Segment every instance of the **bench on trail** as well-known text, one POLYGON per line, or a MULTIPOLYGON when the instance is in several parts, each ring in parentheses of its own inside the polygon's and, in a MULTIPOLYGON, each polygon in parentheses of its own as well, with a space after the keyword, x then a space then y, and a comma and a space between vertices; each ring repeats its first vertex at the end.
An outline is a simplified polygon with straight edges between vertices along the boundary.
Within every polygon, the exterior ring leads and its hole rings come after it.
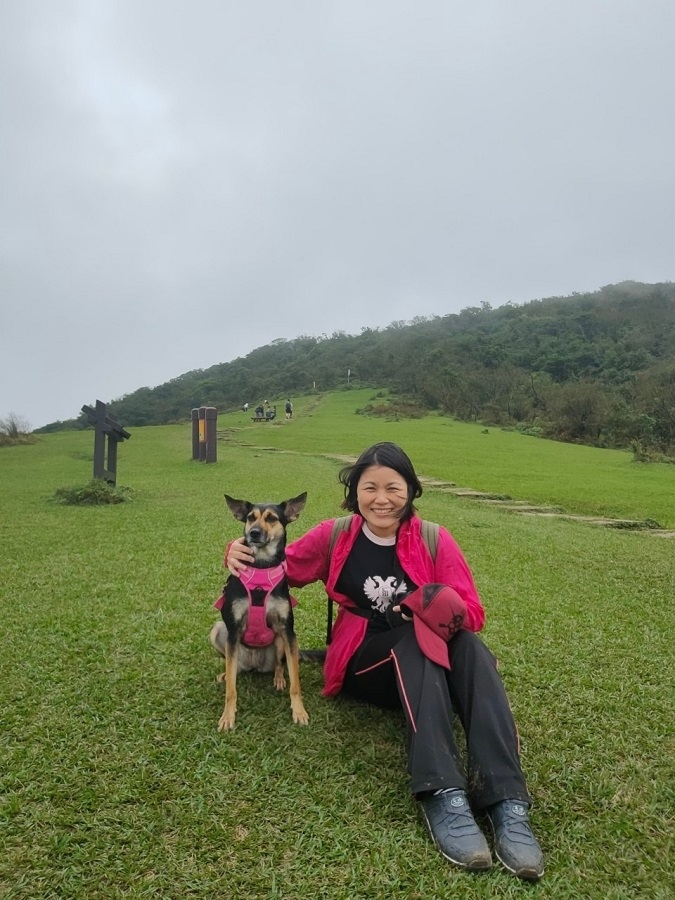
POLYGON ((262 407, 256 408, 256 415, 250 419, 254 422, 260 422, 271 421, 276 418, 276 406, 264 412, 262 411, 262 407))

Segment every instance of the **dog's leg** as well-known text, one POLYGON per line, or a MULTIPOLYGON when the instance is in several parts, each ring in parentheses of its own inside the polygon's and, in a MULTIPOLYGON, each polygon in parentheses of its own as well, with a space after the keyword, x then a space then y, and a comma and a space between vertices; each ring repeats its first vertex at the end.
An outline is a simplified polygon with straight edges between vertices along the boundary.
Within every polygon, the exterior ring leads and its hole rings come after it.
POLYGON ((238 641, 231 642, 229 636, 226 644, 225 683, 225 704, 224 709, 218 724, 218 731, 232 730, 235 724, 237 693, 236 688, 236 684, 238 664, 238 654, 239 646, 238 641))
POLYGON ((300 686, 299 667, 299 650, 296 638, 294 634, 289 636, 284 635, 284 646, 289 675, 290 687, 290 698, 293 720, 295 724, 307 725, 309 721, 309 717, 303 703, 300 686))
POLYGON ((274 672, 274 686, 276 690, 281 691, 285 690, 286 684, 283 667, 285 655, 285 646, 283 636, 277 635, 275 639, 276 662, 274 672))

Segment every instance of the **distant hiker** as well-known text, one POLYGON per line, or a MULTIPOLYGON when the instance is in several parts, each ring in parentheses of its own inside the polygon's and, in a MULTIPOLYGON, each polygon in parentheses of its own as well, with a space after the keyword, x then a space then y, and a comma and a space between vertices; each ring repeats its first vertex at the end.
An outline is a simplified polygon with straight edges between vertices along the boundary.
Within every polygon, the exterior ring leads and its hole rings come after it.
POLYGON ((243 405, 242 410, 245 414, 248 411, 249 407, 249 403, 247 402, 243 405))
POLYGON ((292 418, 293 410, 293 405, 290 400, 289 398, 286 402, 285 407, 286 419, 290 419, 292 418))

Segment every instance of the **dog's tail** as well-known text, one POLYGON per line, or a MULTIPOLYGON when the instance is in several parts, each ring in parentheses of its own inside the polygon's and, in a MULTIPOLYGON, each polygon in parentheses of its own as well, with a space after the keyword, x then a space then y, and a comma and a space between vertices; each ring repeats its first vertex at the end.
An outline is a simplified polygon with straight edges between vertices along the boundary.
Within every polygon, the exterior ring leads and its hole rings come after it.
POLYGON ((299 657, 301 661, 308 662, 313 662, 323 664, 326 656, 326 649, 299 649, 299 657))
POLYGON ((213 626, 209 635, 209 640, 213 648, 225 659, 226 651, 227 630, 223 621, 216 621, 213 626))

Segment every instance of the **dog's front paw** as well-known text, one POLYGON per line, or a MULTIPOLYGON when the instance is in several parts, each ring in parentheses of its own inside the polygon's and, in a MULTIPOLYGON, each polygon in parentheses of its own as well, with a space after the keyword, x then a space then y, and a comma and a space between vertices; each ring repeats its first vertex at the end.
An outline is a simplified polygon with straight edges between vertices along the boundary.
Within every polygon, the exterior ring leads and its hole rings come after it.
POLYGON ((274 686, 277 691, 284 691, 286 687, 286 681, 284 676, 282 672, 275 672, 274 679, 274 686))
POLYGON ((298 708, 294 708, 292 712, 293 714, 293 723, 301 725, 308 725, 309 721, 309 716, 303 705, 298 708))
POLYGON ((218 725, 218 732, 233 730, 235 726, 235 714, 228 711, 224 711, 220 718, 218 725))

